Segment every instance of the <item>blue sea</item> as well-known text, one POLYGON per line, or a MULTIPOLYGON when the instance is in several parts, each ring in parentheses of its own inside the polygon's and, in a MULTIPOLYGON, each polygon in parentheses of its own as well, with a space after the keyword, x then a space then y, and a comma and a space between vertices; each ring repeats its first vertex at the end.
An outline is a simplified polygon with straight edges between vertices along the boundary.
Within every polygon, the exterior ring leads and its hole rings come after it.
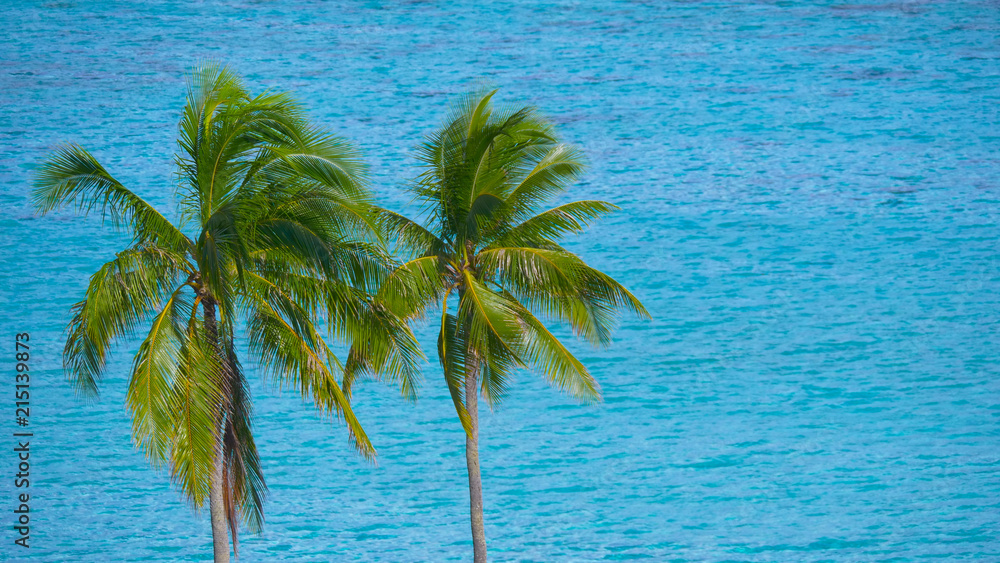
MULTIPOLYGON (((650 309, 652 321, 625 318, 608 350, 571 342, 603 386, 603 404, 579 405, 525 372, 499 410, 482 414, 482 461, 488 541, 494 561, 919 561, 1000 559, 1000 3, 988 1, 683 1, 328 2, 298 1, 8 1, 0 4, 0 350, 4 376, 0 382, 2 561, 206 561, 211 553, 207 511, 196 512, 132 444, 124 396, 134 341, 117 347, 97 403, 78 400, 64 378, 60 356, 71 304, 81 298, 90 274, 129 242, 96 216, 81 218, 71 210, 40 218, 29 207, 30 173, 52 148, 71 140, 87 147, 122 181, 165 212, 174 213, 172 156, 188 70, 204 60, 223 60, 245 75, 253 90, 292 90, 306 103, 314 120, 357 142, 366 155, 381 204, 414 213, 403 187, 416 174, 414 146, 445 119, 448 104, 483 80, 496 86, 500 102, 535 105, 556 122, 564 139, 583 147, 592 165, 570 196, 611 200, 623 209, 567 246, 630 287, 650 309), (14 333, 31 334, 31 548, 14 547, 14 333)), ((380 454, 373 465, 351 451, 343 424, 320 416, 296 394, 253 376, 258 442, 270 492, 264 534, 240 536, 241 561, 442 561, 471 559, 464 439, 433 353, 434 329, 420 326, 428 360, 418 402, 409 405, 388 387, 369 382, 356 392, 356 410, 380 454)))

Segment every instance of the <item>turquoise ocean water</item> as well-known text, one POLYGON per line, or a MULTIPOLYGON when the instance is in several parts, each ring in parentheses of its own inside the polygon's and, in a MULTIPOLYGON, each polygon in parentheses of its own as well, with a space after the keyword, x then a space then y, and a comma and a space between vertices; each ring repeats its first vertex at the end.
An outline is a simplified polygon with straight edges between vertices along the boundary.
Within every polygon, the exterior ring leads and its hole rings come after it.
MULTIPOLYGON (((62 377, 59 354, 70 305, 81 296, 89 275, 127 242, 94 219, 62 214, 36 219, 26 203, 30 169, 58 142, 80 141, 125 183, 164 210, 172 210, 172 157, 186 70, 205 58, 228 61, 255 87, 292 90, 308 101, 314 119, 359 143, 368 156, 382 203, 408 210, 400 185, 414 173, 412 147, 443 118, 447 103, 480 78, 502 87, 502 100, 535 104, 559 123, 565 139, 583 146, 593 165, 573 196, 613 200, 624 209, 569 246, 631 287, 655 316, 651 322, 625 321, 608 351, 573 345, 604 386, 604 404, 581 407, 525 373, 501 410, 484 416, 482 461, 488 538, 495 561, 650 560, 707 561, 917 561, 927 559, 1000 560, 1000 251, 1000 105, 1000 6, 995 2, 522 2, 234 2, 4 2, 0 7, 0 319, 4 373, 10 373, 13 333, 30 330, 32 341, 32 548, 12 548, 13 379, 0 382, 3 561, 196 561, 210 556, 207 513, 196 515, 132 445, 123 398, 133 342, 119 347, 97 404, 78 402, 62 377)), ((357 409, 381 456, 374 467, 350 452, 343 427, 320 418, 294 394, 255 380, 258 440, 271 493, 264 535, 241 538, 243 561, 441 561, 470 557, 463 440, 436 363, 431 361, 418 404, 409 406, 384 387, 369 383, 356 394, 357 409)), ((420 329, 431 354, 432 330, 420 329)))

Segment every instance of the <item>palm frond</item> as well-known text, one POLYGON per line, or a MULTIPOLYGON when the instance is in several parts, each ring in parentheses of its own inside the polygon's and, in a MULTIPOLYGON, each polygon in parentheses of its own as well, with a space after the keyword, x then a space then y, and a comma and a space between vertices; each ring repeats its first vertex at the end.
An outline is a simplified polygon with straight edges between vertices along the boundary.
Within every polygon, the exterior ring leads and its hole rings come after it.
POLYGON ((610 342, 610 333, 616 318, 615 311, 626 310, 640 317, 649 318, 649 313, 635 296, 611 277, 589 266, 576 256, 566 251, 521 247, 503 247, 484 251, 479 256, 483 269, 492 280, 531 307, 538 308, 544 314, 570 323, 575 332, 595 344, 605 345, 610 342))
POLYGON ((487 248, 495 246, 510 246, 547 247, 567 234, 582 233, 589 223, 620 208, 604 201, 583 200, 570 203, 553 208, 532 217, 510 228, 497 230, 495 239, 489 241, 487 248))
MULTIPOLYGON (((530 365, 542 373, 548 382, 576 398, 586 402, 595 402, 600 400, 601 396, 599 385, 583 364, 525 307, 519 306, 516 311, 522 330, 524 341, 522 345, 524 360, 530 365)), ((508 293, 509 300, 516 301, 508 293)))
POLYGON ((210 475, 216 461, 215 454, 217 441, 221 438, 219 425, 222 418, 220 408, 223 402, 218 383, 223 377, 218 355, 213 344, 208 340, 203 322, 197 321, 190 326, 180 349, 180 361, 172 383, 170 398, 170 411, 174 433, 171 444, 170 465, 172 479, 196 508, 200 507, 209 496, 210 475))
POLYGON ((544 152, 513 188, 505 200, 515 219, 528 216, 537 206, 550 200, 563 191, 582 174, 585 167, 585 160, 580 150, 568 144, 559 144, 551 147, 546 147, 544 152))
POLYGON ((451 251, 450 245, 433 234, 428 229, 412 220, 397 213, 385 209, 377 208, 376 212, 383 229, 387 234, 386 238, 394 244, 401 251, 419 256, 436 256, 443 255, 451 251))
POLYGON ((447 302, 443 309, 441 327, 438 338, 438 356, 444 373, 445 381, 458 416, 465 432, 471 437, 471 420, 464 403, 463 394, 466 372, 466 347, 462 345, 465 339, 458 333, 459 329, 457 318, 447 312, 447 302))
POLYGON ((96 207, 117 228, 129 228, 137 243, 150 243, 174 251, 183 251, 192 246, 188 238, 151 205, 119 182, 88 152, 78 145, 70 144, 56 150, 41 166, 35 175, 32 193, 32 201, 39 213, 44 214, 68 205, 76 205, 81 212, 88 213, 96 207))
MULTIPOLYGON (((466 270, 463 274, 465 283, 460 298, 458 323, 467 325, 466 346, 466 357, 473 353, 477 359, 477 367, 481 370, 482 391, 491 407, 496 406, 505 394, 512 372, 526 366, 521 356, 521 345, 523 341, 516 311, 516 305, 501 295, 490 291, 466 270)), ((466 377, 473 375, 466 372, 466 377)))
POLYGON ((254 274, 259 285, 257 289, 262 295, 281 294, 288 303, 293 303, 310 317, 324 320, 330 335, 336 342, 350 346, 348 359, 344 366, 343 393, 349 398, 353 382, 362 379, 379 379, 399 386, 403 396, 414 401, 420 377, 418 365, 423 359, 423 354, 409 326, 376 297, 342 282, 279 269, 271 271, 258 269, 254 274))
POLYGON ((349 430, 352 443, 365 458, 372 459, 376 453, 367 436, 353 412, 347 399, 333 375, 333 371, 342 372, 344 368, 316 329, 306 312, 279 290, 252 274, 248 278, 260 280, 256 294, 247 296, 248 306, 252 310, 248 328, 251 350, 266 373, 285 385, 296 385, 304 398, 309 399, 326 413, 343 417, 349 430))
POLYGON ((379 300, 384 303, 392 313, 403 319, 412 319, 421 317, 429 305, 437 300, 442 292, 441 272, 443 268, 440 257, 431 255, 418 258, 397 266, 384 281, 377 294, 379 300))
POLYGON ((73 306, 73 316, 68 328, 68 335, 63 354, 63 363, 70 381, 83 396, 97 396, 97 386, 103 372, 110 345, 116 340, 133 336, 140 323, 152 314, 154 310, 179 282, 179 278, 188 268, 181 255, 160 248, 139 246, 127 249, 119 253, 115 259, 103 265, 91 278, 84 299, 73 306))
POLYGON ((184 369, 184 348, 189 345, 188 322, 193 305, 183 293, 185 286, 181 286, 170 295, 159 314, 154 318, 148 334, 141 344, 135 358, 126 396, 126 404, 132 416, 132 432, 134 441, 145 453, 148 460, 156 467, 167 460, 173 437, 173 420, 171 414, 171 388, 178 373, 184 369))
POLYGON ((227 339, 225 347, 225 369, 231 380, 229 387, 232 391, 226 418, 226 427, 223 435, 224 445, 224 501, 235 552, 238 558, 238 523, 242 521, 253 534, 262 531, 264 519, 263 504, 268 494, 252 430, 253 409, 247 382, 231 339, 227 339))

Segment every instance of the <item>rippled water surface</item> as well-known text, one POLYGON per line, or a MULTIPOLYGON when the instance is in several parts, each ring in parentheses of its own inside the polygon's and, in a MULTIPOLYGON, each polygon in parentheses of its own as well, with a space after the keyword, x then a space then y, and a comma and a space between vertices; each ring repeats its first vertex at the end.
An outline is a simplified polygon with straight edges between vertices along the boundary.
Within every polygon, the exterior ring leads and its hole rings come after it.
MULTIPOLYGON (((446 104, 480 78, 502 87, 501 99, 534 104, 553 117, 565 138, 583 147, 593 164, 574 196, 614 200, 624 209, 570 244, 572 248, 634 289, 655 317, 651 322, 626 320, 608 351, 573 345, 604 386, 603 404, 579 406, 525 373, 501 410, 484 416, 482 456, 488 537, 495 561, 625 560, 912 561, 933 558, 1000 560, 1000 402, 998 205, 1000 201, 1000 7, 994 2, 494 2, 326 3, 289 0, 246 2, 4 2, 0 8, 0 288, 3 349, 10 350, 14 331, 30 331, 34 348, 31 561, 195 561, 209 556, 209 526, 132 447, 123 396, 133 342, 119 347, 97 404, 78 402, 62 378, 59 355, 70 304, 81 296, 88 276, 127 242, 95 218, 33 217, 26 198, 30 170, 49 149, 66 140, 85 144, 120 179, 166 211, 172 209, 171 157, 187 69, 204 59, 228 60, 256 88, 292 89, 308 102, 313 118, 360 143, 369 158, 383 203, 408 210, 399 186, 414 173, 412 146, 444 117, 446 104)), ((265 533, 241 540, 242 561, 438 561, 470 558, 463 438, 435 362, 430 362, 419 402, 412 407, 374 383, 357 393, 358 413, 380 452, 377 467, 351 453, 343 427, 318 416, 293 393, 255 382, 259 443, 271 494, 265 533)), ((0 559, 24 559, 10 544, 12 377, 3 379, 4 536, 0 559)), ((432 330, 420 330, 431 354, 432 330)))

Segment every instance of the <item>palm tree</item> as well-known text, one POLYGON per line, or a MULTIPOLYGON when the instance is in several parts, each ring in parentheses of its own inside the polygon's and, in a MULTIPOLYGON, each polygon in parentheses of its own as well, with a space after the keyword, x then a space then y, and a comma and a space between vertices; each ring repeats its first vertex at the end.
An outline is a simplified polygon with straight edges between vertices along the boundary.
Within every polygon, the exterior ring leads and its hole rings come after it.
POLYGON ((39 168, 32 195, 40 214, 73 204, 85 213, 99 207, 103 216, 133 235, 132 243, 92 276, 83 300, 75 305, 64 352, 64 368, 80 393, 95 397, 112 341, 129 338, 149 326, 133 362, 126 400, 132 416, 133 438, 154 466, 168 465, 171 477, 196 509, 209 502, 215 562, 230 561, 229 532, 238 555, 237 529, 240 521, 252 531, 261 529, 266 488, 252 431, 252 403, 234 341, 241 326, 247 331, 251 355, 265 374, 284 385, 296 387, 324 412, 344 418, 354 446, 367 458, 376 453, 334 376, 346 369, 330 348, 331 343, 355 344, 353 363, 402 384, 405 393, 412 391, 420 350, 408 328, 371 295, 387 273, 385 254, 375 242, 370 197, 358 152, 347 142, 307 123, 301 106, 285 93, 250 95, 239 77, 224 66, 206 65, 192 75, 180 127, 177 157, 180 222, 178 226, 112 176, 91 154, 75 144, 60 148, 39 168))
POLYGON ((581 232, 588 223, 618 208, 603 201, 577 201, 542 211, 541 207, 565 191, 583 171, 582 155, 576 148, 558 142, 552 126, 532 108, 492 111, 493 91, 470 94, 456 107, 447 123, 419 147, 419 160, 425 170, 410 189, 427 214, 426 226, 386 210, 382 219, 413 258, 399 266, 382 286, 379 294, 397 315, 407 318, 420 317, 431 304, 440 304, 438 355, 456 411, 466 433, 466 453, 475 562, 487 561, 478 444, 478 394, 493 408, 506 394, 513 371, 532 367, 554 385, 584 402, 600 401, 599 385, 581 362, 543 325, 538 316, 568 323, 576 334, 596 345, 609 345, 618 311, 625 310, 648 319, 648 311, 625 287, 557 244, 562 235, 581 232))

